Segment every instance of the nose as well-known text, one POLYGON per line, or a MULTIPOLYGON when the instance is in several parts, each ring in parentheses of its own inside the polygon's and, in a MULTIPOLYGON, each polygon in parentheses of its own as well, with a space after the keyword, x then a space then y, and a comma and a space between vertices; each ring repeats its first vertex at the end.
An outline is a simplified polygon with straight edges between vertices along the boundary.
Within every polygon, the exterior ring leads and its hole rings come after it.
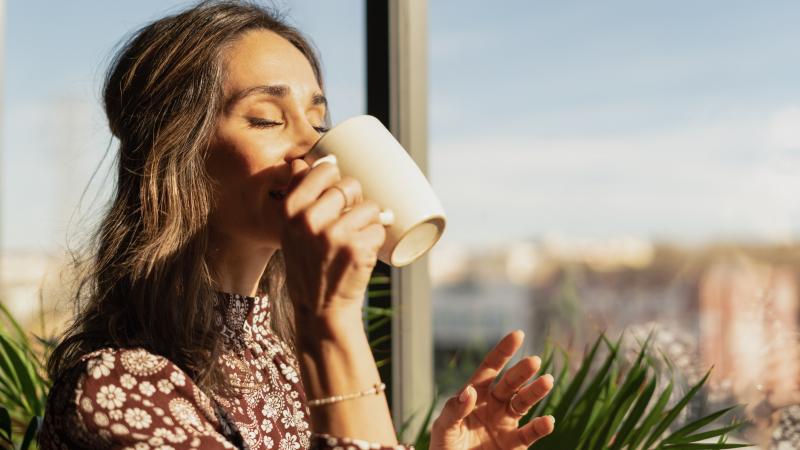
POLYGON ((293 134, 293 145, 289 152, 288 151, 285 157, 285 162, 290 163, 295 159, 302 158, 310 151, 320 137, 320 133, 306 120, 297 121, 297 126, 294 127, 293 134))

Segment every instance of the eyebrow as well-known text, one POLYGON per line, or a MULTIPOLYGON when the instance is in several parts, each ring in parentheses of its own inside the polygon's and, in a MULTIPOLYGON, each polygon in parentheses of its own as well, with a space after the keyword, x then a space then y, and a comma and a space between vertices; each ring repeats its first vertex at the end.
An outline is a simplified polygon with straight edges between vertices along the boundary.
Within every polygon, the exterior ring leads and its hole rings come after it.
MULTIPOLYGON (((228 108, 247 97, 255 95, 266 95, 279 98, 284 98, 289 94, 291 90, 289 86, 285 85, 260 85, 245 89, 233 95, 227 103, 228 108)), ((322 105, 326 107, 328 103, 326 97, 320 93, 315 93, 312 98, 311 104, 314 106, 322 105)))

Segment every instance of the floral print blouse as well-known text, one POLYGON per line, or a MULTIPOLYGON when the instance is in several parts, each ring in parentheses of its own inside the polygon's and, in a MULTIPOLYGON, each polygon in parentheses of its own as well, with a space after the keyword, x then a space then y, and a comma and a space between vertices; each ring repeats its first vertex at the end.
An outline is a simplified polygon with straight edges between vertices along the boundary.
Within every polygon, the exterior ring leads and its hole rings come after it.
MULTIPOLYGON (((50 392, 39 440, 41 450, 60 449, 211 449, 296 450, 313 448, 323 450, 388 449, 382 445, 358 440, 313 433, 309 426, 309 413, 296 359, 290 349, 270 328, 270 309, 267 297, 250 297, 220 293, 218 324, 222 332, 225 351, 220 357, 223 370, 236 389, 234 395, 210 397, 200 390, 182 370, 165 358, 140 348, 117 349, 107 348, 84 355, 78 365, 56 382, 50 392)), ((414 449, 400 444, 396 450, 414 449)))

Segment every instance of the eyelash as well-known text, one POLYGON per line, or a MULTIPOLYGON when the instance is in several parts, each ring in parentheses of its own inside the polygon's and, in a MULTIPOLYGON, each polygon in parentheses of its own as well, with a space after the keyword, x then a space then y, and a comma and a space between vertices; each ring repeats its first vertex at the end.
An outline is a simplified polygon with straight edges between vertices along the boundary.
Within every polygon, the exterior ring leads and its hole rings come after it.
MULTIPOLYGON (((255 128, 263 129, 270 128, 276 126, 283 125, 282 122, 273 121, 264 119, 256 118, 248 118, 250 125, 255 128)), ((315 126, 314 129, 320 133, 325 133, 330 129, 327 127, 319 126, 315 126)))

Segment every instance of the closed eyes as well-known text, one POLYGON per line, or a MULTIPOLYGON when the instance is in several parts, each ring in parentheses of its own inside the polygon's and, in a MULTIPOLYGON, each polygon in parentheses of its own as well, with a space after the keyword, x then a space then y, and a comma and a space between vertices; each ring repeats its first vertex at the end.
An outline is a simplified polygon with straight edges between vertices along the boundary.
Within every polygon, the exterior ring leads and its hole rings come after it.
MULTIPOLYGON (((248 117, 247 119, 251 127, 259 129, 266 129, 274 127, 283 125, 285 123, 283 122, 266 119, 254 117, 248 117)), ((316 131, 320 133, 326 133, 329 129, 328 127, 320 126, 312 126, 316 131)))

